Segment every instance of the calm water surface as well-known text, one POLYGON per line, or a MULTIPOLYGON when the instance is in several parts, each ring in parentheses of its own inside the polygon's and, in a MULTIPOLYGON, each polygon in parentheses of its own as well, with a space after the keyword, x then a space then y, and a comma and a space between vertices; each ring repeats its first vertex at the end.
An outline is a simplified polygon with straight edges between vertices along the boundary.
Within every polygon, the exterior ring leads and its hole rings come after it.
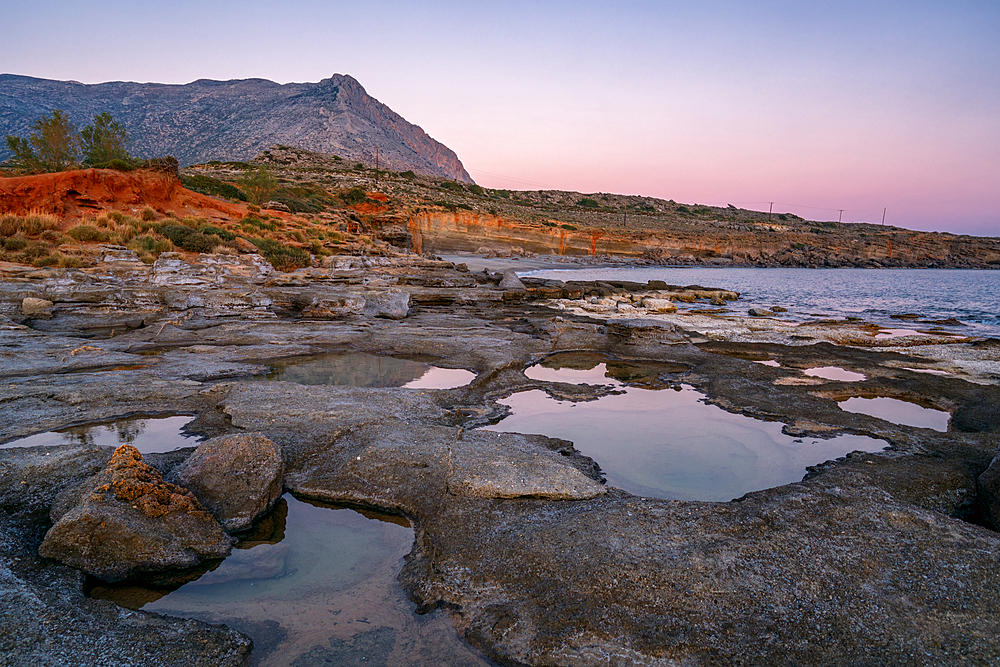
POLYGON ((270 362, 273 370, 264 375, 254 377, 255 380, 276 380, 309 385, 323 385, 365 387, 392 387, 438 389, 448 389, 467 385, 477 376, 466 369, 451 369, 435 367, 430 362, 350 351, 298 357, 270 362))
POLYGON ((272 667, 310 667, 314 665, 360 665, 424 666, 453 665, 485 666, 492 664, 460 640, 448 617, 441 611, 418 616, 396 580, 405 554, 410 550, 415 535, 404 518, 304 502, 287 493, 273 514, 213 570, 174 590, 121 585, 93 587, 90 596, 114 601, 126 607, 227 625, 253 637, 255 663, 272 667))
POLYGON ((856 451, 879 451, 887 446, 887 442, 857 435, 843 435, 831 439, 795 438, 782 433, 783 423, 757 420, 704 403, 705 395, 689 387, 673 383, 673 389, 641 377, 643 386, 620 382, 622 375, 613 362, 568 365, 558 359, 568 355, 555 355, 538 366, 527 369, 526 375, 539 380, 612 385, 624 389, 624 393, 586 402, 557 401, 538 389, 519 393, 500 401, 514 409, 511 415, 486 430, 542 434, 572 441, 578 450, 597 461, 606 475, 609 484, 638 495, 683 500, 728 501, 746 493, 802 480, 808 467, 856 451))
POLYGON ((909 329, 928 328, 928 323, 900 321, 889 317, 895 314, 915 314, 926 320, 956 319, 966 326, 944 327, 957 333, 1000 336, 1000 271, 979 270, 857 269, 644 268, 603 268, 593 269, 535 271, 523 274, 562 280, 625 280, 644 282, 653 279, 677 285, 696 284, 733 290, 741 293, 741 299, 730 306, 737 312, 752 307, 779 305, 793 311, 783 316, 799 320, 814 316, 844 318, 849 316, 859 317, 874 323, 909 329))
POLYGON ((191 416, 178 415, 165 417, 144 417, 124 419, 112 422, 78 426, 34 435, 1 445, 0 448, 62 445, 119 446, 125 444, 131 444, 144 454, 171 451, 179 448, 199 445, 198 439, 183 432, 183 427, 195 418, 191 416))

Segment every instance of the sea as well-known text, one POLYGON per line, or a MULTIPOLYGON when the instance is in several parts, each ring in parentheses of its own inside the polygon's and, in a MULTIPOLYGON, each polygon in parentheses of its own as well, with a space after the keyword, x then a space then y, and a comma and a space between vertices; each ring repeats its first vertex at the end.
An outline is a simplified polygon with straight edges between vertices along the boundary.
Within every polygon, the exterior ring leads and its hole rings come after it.
POLYGON ((603 268, 553 269, 519 272, 519 275, 562 280, 618 280, 640 282, 660 280, 672 285, 720 288, 740 292, 740 300, 727 306, 735 313, 745 313, 750 308, 784 307, 789 310, 781 316, 796 321, 826 318, 856 317, 881 326, 902 329, 926 329, 931 326, 966 335, 1000 337, 1000 270, 900 269, 705 268, 647 267, 640 268, 607 267, 603 268))

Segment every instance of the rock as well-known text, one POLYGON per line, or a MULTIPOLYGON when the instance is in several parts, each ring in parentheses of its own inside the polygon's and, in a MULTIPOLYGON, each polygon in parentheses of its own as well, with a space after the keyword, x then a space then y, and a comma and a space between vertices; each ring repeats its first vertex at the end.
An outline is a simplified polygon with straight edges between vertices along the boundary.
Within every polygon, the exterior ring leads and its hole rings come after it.
POLYGON ((260 206, 264 209, 275 210, 284 212, 291 213, 291 209, 285 204, 277 201, 272 200, 265 202, 260 206))
POLYGON ((400 226, 390 226, 380 229, 376 237, 381 240, 385 241, 397 247, 409 249, 413 247, 413 237, 406 229, 400 226))
POLYGON ((281 496, 284 469, 281 451, 278 446, 265 436, 258 434, 237 434, 213 438, 200 445, 190 457, 174 471, 173 478, 196 496, 201 503, 223 526, 229 533, 249 529, 256 519, 269 511, 281 496))
POLYGON ((749 315, 755 317, 764 317, 772 315, 771 311, 761 308, 751 308, 747 311, 749 315))
POLYGON ((648 297, 641 300, 641 305, 650 311, 658 313, 672 313, 677 311, 677 307, 671 300, 667 299, 648 298, 648 297))
POLYGON ((366 306, 366 299, 358 295, 343 294, 341 295, 332 295, 314 298, 309 305, 300 312, 299 317, 308 319, 327 320, 342 319, 363 314, 366 306))
POLYGON ((988 468, 979 477, 977 481, 977 489, 980 500, 987 516, 997 530, 1000 530, 1000 452, 988 468))
POLYGON ((619 339, 627 344, 650 342, 670 344, 684 343, 688 341, 683 332, 671 323, 650 319, 622 319, 607 322, 608 335, 619 339))
POLYGON ((449 481, 448 489, 453 494, 484 498, 542 498, 552 500, 586 500, 605 494, 608 488, 587 476, 575 468, 550 459, 541 457, 519 459, 483 460, 472 465, 456 466, 455 477, 449 481))
POLYGON ((787 312, 787 308, 786 308, 779 306, 773 306, 769 309, 775 313, 780 313, 787 312))
POLYGON ((65 511, 68 504, 57 498, 51 518, 55 523, 47 533, 39 549, 39 554, 80 569, 106 581, 118 581, 138 572, 190 567, 207 558, 222 558, 229 554, 232 542, 219 524, 189 491, 164 481, 158 471, 142 462, 142 455, 131 445, 123 445, 117 449, 105 469, 93 477, 89 493, 81 494, 79 488, 69 488, 66 493, 84 496, 81 503, 65 511))
POLYGON ((499 284, 499 288, 506 291, 527 291, 527 288, 519 278, 514 270, 510 269, 505 271, 499 284))
POLYGON ((367 292, 365 298, 364 315, 371 317, 379 317, 397 320, 403 319, 409 314, 410 295, 407 291, 400 289, 392 289, 384 291, 367 292))
POLYGON ((31 297, 27 297, 22 300, 21 307, 22 313, 27 317, 51 317, 52 314, 50 310, 53 305, 53 301, 31 297))

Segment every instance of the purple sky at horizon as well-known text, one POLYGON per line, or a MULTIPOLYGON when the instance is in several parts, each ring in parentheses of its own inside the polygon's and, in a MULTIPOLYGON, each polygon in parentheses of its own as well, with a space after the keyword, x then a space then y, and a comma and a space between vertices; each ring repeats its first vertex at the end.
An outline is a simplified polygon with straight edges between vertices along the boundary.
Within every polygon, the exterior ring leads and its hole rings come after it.
POLYGON ((796 213, 810 219, 856 221, 879 222, 886 207, 888 223, 909 228, 1000 236, 1000 5, 994 0, 855 2, 618 2, 514 2, 485 6, 440 0, 417 4, 376 0, 359 4, 310 1, 278 6, 258 1, 177 2, 145 6, 114 0, 99 4, 39 0, 27 6, 0 8, 0 20, 15 27, 0 45, 0 72, 91 83, 118 80, 183 84, 197 79, 265 78, 280 82, 317 81, 338 72, 354 76, 372 95, 455 151, 477 182, 488 187, 639 194, 685 202, 736 206, 796 213))

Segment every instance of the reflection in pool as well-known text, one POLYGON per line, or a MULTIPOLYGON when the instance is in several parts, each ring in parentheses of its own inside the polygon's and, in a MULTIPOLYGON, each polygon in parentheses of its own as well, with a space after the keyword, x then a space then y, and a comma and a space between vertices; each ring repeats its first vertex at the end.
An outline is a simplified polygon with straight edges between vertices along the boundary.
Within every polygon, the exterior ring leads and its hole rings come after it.
POLYGON ((872 416, 897 424, 932 429, 943 432, 947 432, 950 416, 949 412, 922 407, 916 404, 897 399, 885 397, 867 398, 853 397, 837 404, 844 411, 872 416))
POLYGON ((118 420, 113 422, 78 426, 34 435, 1 445, 0 448, 81 444, 85 445, 116 446, 124 444, 131 444, 144 454, 171 451, 178 448, 198 446, 197 438, 182 433, 182 427, 194 419, 192 416, 176 415, 165 417, 141 417, 118 420))
POLYGON ((427 362, 358 352, 333 352, 270 362, 274 369, 270 372, 254 379, 285 381, 308 385, 323 385, 365 387, 392 387, 446 389, 467 385, 476 377, 473 372, 463 369, 448 369, 436 367, 427 362))
POLYGON ((850 371, 836 366, 827 366, 823 367, 806 368, 803 372, 806 376, 818 377, 824 379, 849 382, 858 381, 862 381, 866 379, 865 374, 850 371))
POLYGON ((487 430, 542 434, 572 441, 578 450, 596 460, 604 471, 610 484, 638 495, 687 500, 725 501, 753 491, 801 480, 808 466, 836 458, 856 450, 879 451, 888 445, 883 441, 856 435, 843 435, 831 439, 795 438, 782 434, 782 422, 765 422, 729 412, 703 402, 704 395, 690 387, 674 385, 674 390, 652 389, 623 385, 604 377, 604 383, 618 384, 625 392, 581 403, 554 400, 540 390, 521 392, 501 401, 513 409, 512 414, 487 430))
POLYGON ((286 495, 274 512, 215 569, 173 591, 122 585, 92 587, 89 595, 114 601, 123 606, 228 625, 254 638, 254 663, 268 666, 342 664, 409 665, 491 665, 459 639, 448 617, 442 613, 417 615, 396 580, 404 555, 410 550, 415 534, 403 518, 314 504, 286 495))

